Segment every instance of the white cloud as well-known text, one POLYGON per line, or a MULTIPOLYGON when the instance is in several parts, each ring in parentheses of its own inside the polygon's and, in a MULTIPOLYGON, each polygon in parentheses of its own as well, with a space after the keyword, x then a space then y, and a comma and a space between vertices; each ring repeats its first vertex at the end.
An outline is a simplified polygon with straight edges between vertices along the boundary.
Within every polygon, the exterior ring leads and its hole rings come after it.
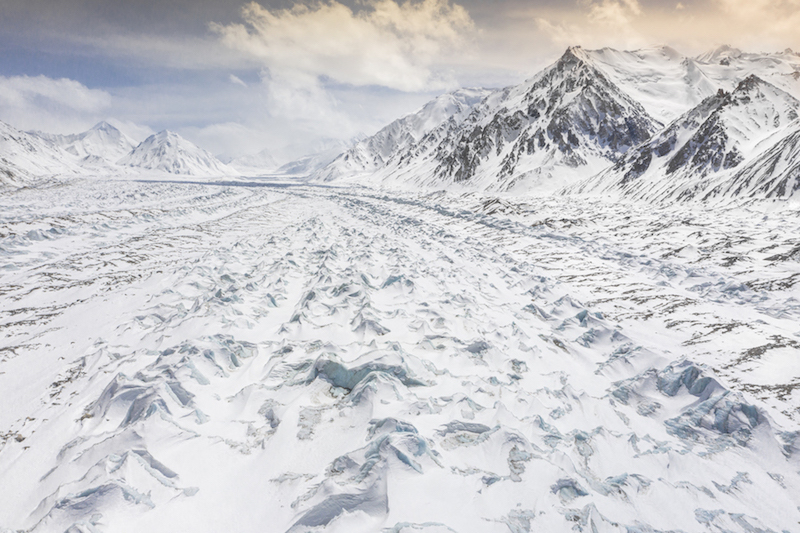
POLYGON ((108 118, 106 121, 121 131, 131 139, 138 143, 157 132, 151 128, 129 121, 120 120, 113 118, 108 118))
POLYGON ((92 125, 103 118, 112 103, 112 95, 102 90, 90 89, 76 81, 64 78, 55 79, 44 76, 14 76, 8 77, 0 76, 0 119, 10 123, 16 127, 24 129, 39 129, 50 132, 75 132, 92 125))
POLYGON ((233 84, 239 85, 243 87, 247 87, 247 84, 242 80, 238 77, 232 74, 230 74, 229 79, 233 84))
POLYGON ((637 0, 590 0, 587 2, 589 19, 593 22, 621 29, 627 30, 634 19, 642 14, 641 8, 637 0))
POLYGON ((785 45, 796 44, 798 40, 800 21, 800 0, 715 0, 716 5, 727 15, 726 27, 731 34, 748 37, 743 44, 748 45, 754 44, 779 47, 785 45))
POLYGON ((318 77, 323 76, 339 82, 355 85, 377 85, 408 91, 416 91, 451 85, 452 81, 434 72, 435 65, 464 50, 474 29, 472 19, 464 8, 447 0, 429 0, 397 2, 393 0, 365 0, 361 11, 355 11, 334 0, 309 6, 297 5, 290 9, 270 10, 253 2, 243 7, 244 24, 211 25, 224 44, 262 61, 266 67, 284 77, 302 75, 318 77))

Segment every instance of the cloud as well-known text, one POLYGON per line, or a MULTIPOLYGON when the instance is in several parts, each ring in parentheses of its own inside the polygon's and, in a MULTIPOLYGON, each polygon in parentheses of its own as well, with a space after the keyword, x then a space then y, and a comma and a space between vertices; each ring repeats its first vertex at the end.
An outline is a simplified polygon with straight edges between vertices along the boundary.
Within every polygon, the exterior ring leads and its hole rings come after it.
POLYGON ((91 89, 76 81, 64 78, 55 79, 40 75, 35 77, 23 76, 0 77, 0 120, 6 121, 19 128, 28 129, 39 129, 51 132, 73 132, 89 126, 102 119, 112 103, 112 96, 103 90, 91 89))
POLYGON ((233 84, 239 85, 243 87, 247 87, 247 84, 242 80, 238 77, 233 74, 230 74, 229 79, 233 84))
POLYGON ((310 5, 297 5, 290 9, 270 10, 254 2, 246 5, 241 12, 245 23, 225 25, 212 24, 211 28, 226 46, 258 59, 271 71, 283 76, 303 75, 328 78, 337 82, 355 85, 377 85, 407 91, 417 91, 450 85, 452 81, 434 71, 434 66, 464 50, 474 29, 473 22, 464 8, 447 0, 429 0, 397 2, 393 0, 365 0, 358 12, 334 0, 310 5))
POLYGON ((728 30, 734 34, 748 36, 750 43, 743 44, 760 44, 769 46, 794 45, 798 42, 798 27, 800 27, 800 0, 713 0, 719 9, 729 18, 728 30))
POLYGON ((588 10, 589 19, 594 22, 614 27, 624 27, 630 25, 633 19, 643 13, 637 0, 601 0, 588 2, 589 12, 588 10))
POLYGON ((583 10, 579 12, 564 11, 550 13, 550 17, 535 17, 534 22, 539 34, 553 44, 563 47, 577 44, 591 48, 609 46, 627 49, 639 47, 646 43, 639 26, 646 17, 638 0, 579 0, 578 4, 583 10))

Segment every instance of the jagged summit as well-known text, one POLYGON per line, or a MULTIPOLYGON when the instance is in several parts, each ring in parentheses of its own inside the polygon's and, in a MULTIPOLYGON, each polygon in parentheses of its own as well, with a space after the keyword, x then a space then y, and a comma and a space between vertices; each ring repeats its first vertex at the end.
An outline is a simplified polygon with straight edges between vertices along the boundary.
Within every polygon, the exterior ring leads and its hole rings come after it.
POLYGON ((160 171, 176 174, 182 174, 196 176, 220 176, 236 174, 236 171, 221 162, 208 152, 198 147, 178 134, 168 130, 163 130, 147 138, 127 155, 118 161, 120 165, 160 171))

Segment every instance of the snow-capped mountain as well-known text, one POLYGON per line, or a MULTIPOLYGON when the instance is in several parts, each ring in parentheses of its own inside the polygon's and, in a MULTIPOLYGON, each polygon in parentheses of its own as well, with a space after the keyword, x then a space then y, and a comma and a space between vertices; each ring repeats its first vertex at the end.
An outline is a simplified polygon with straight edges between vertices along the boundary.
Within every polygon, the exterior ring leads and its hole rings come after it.
POLYGON ((119 165, 193 176, 221 176, 237 174, 236 170, 222 163, 213 155, 173 132, 164 130, 147 138, 129 153, 118 161, 119 165))
POLYGON ((234 158, 229 161, 221 161, 231 167, 245 174, 272 172, 280 166, 273 155, 268 149, 264 149, 256 154, 252 154, 241 156, 234 158))
MULTIPOLYGON (((647 139, 660 125, 641 106, 622 91, 594 66, 588 55, 581 48, 570 48, 556 63, 522 84, 489 94, 463 117, 454 116, 444 121, 417 141, 410 139, 386 160, 378 159, 383 164, 369 181, 418 186, 445 186, 453 184, 487 190, 511 190, 554 189, 601 170, 616 160, 631 147, 647 139)), ((363 142, 363 147, 369 145, 375 138, 363 142)))
POLYGON ((747 54, 728 46, 723 46, 696 57, 685 57, 671 47, 661 46, 632 51, 620 51, 608 48, 583 52, 593 65, 646 109, 651 116, 666 124, 714 94, 720 89, 730 92, 746 77, 754 75, 800 98, 800 57, 789 50, 779 53, 747 54))
POLYGON ((796 121, 777 142, 737 170, 735 174, 706 193, 702 199, 709 200, 716 198, 764 198, 787 199, 799 196, 800 184, 800 122, 796 121))
POLYGON ((592 169, 601 169, 617 159, 631 147, 649 138, 660 124, 650 117, 642 106, 624 93, 593 65, 589 57, 581 48, 569 48, 556 63, 525 83, 508 89, 485 101, 473 111, 463 124, 437 146, 432 153, 436 166, 433 177, 440 182, 473 183, 481 188, 507 190, 514 188, 550 188, 584 175, 592 169))
POLYGON ((0 185, 19 185, 34 177, 63 174, 72 175, 80 173, 80 168, 72 156, 46 140, 34 135, 20 131, 6 123, 0 121, 0 185))
POLYGON ((494 91, 477 88, 459 90, 439 96, 425 105, 418 111, 396 120, 371 137, 359 141, 351 148, 337 157, 315 177, 328 181, 341 177, 371 173, 384 167, 389 160, 420 142, 423 138, 446 122, 460 123, 474 107, 494 91))
POLYGON ((687 200, 696 197, 731 174, 733 170, 769 145, 771 137, 797 119, 800 103, 796 98, 752 74, 740 83, 731 94, 721 90, 677 119, 647 142, 632 150, 614 166, 575 188, 573 192, 618 191, 629 197, 655 201, 687 200))
POLYGON ((406 187, 456 187, 477 190, 500 190, 541 194, 563 189, 572 191, 605 190, 622 187, 634 197, 689 199, 718 184, 730 170, 760 153, 796 115, 796 98, 800 97, 800 56, 788 50, 777 54, 747 54, 725 46, 691 59, 671 48, 663 46, 633 51, 570 49, 554 64, 518 86, 488 93, 479 101, 460 106, 448 105, 458 93, 441 96, 416 113, 394 122, 372 137, 364 140, 314 176, 323 180, 350 178, 370 184, 406 187), (656 147, 659 161, 674 161, 668 169, 645 161, 656 147), (631 185, 633 175, 646 178, 631 185), (632 194, 631 187, 642 189, 640 194, 632 194), (426 125, 414 130, 413 123, 426 125))
POLYGON ((105 163, 114 163, 129 153, 137 144, 118 129, 107 122, 103 121, 97 124, 89 130, 83 133, 67 135, 51 134, 37 132, 31 133, 61 148, 66 152, 79 159, 82 164, 95 165, 105 163))

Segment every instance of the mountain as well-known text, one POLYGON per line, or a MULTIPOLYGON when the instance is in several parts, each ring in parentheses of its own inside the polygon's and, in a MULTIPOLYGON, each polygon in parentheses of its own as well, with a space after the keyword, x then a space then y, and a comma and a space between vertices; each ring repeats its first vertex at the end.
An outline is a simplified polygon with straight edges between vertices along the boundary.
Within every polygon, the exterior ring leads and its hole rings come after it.
POLYGON ((247 155, 234 158, 229 161, 222 161, 231 167, 245 174, 266 173, 272 172, 280 166, 274 157, 268 149, 264 149, 256 154, 247 155))
POLYGON ((119 165, 151 170, 157 170, 174 174, 197 176, 224 176, 237 174, 236 170, 222 163, 211 154, 171 131, 164 130, 147 138, 129 153, 118 161, 119 165))
POLYGON ((670 47, 660 46, 633 51, 620 51, 608 48, 584 52, 594 66, 645 108, 652 116, 664 123, 670 122, 708 97, 713 96, 720 88, 728 92, 733 91, 740 81, 751 75, 755 75, 800 99, 800 56, 789 50, 779 53, 745 53, 729 46, 722 46, 696 57, 686 57, 670 47))
POLYGON ((447 121, 461 122, 475 105, 491 94, 492 90, 482 89, 461 89, 440 96, 431 101, 415 112, 393 122, 371 137, 359 141, 351 148, 337 157, 317 177, 325 181, 329 181, 336 178, 373 172, 384 167, 391 158, 416 144, 429 133, 447 121))
POLYGON ((315 172, 319 171, 327 166, 342 154, 342 149, 334 148, 325 151, 304 156, 296 160, 292 161, 280 166, 275 172, 278 174, 293 176, 306 176, 315 172))
MULTIPOLYGON (((790 99, 800 97, 800 57, 790 50, 773 54, 749 54, 724 46, 696 57, 686 57, 670 47, 662 46, 632 51, 620 51, 607 48, 592 51, 572 46, 557 62, 521 85, 494 92, 483 91, 479 100, 452 105, 458 91, 433 100, 421 110, 391 124, 372 137, 364 140, 313 177, 325 181, 345 179, 395 187, 444 187, 546 193, 579 183, 623 162, 626 152, 677 120, 689 121, 679 128, 684 134, 694 121, 705 121, 719 95, 735 93, 742 81, 752 75, 790 99)), ((747 125, 757 117, 740 117, 741 125, 732 116, 730 121, 707 127, 730 137, 737 150, 749 150, 776 130, 767 122, 760 126, 747 125)), ((790 115, 775 109, 783 125, 792 120, 790 115)), ((716 148, 709 136, 709 146, 699 149, 708 156, 716 148)), ((678 183, 673 178, 665 187, 678 183)))
POLYGON ((129 153, 137 144, 113 125, 104 121, 99 123, 86 132, 68 135, 49 134, 40 132, 32 132, 32 134, 41 138, 62 149, 80 160, 81 164, 114 163, 129 153))
POLYGON ((697 197, 732 173, 734 169, 762 151, 771 137, 797 119, 800 103, 796 98, 752 74, 744 80, 730 93, 720 90, 670 124, 650 140, 632 150, 612 167, 574 188, 572 192, 618 192, 628 197, 653 201, 687 200, 697 197))
MULTIPOLYGON (((581 48, 570 48, 555 64, 521 85, 490 93, 478 103, 456 115, 452 115, 418 139, 409 138, 383 158, 376 158, 373 168, 382 164, 369 182, 402 185, 439 187, 453 185, 478 189, 527 191, 553 189, 599 171, 615 161, 631 147, 647 139, 660 126, 643 107, 624 93, 593 65, 588 55, 581 48)), ((362 146, 382 145, 382 133, 399 128, 396 122, 377 136, 365 141, 362 146)), ((334 174, 328 168, 322 174, 326 180, 334 174)), ((419 114, 404 121, 418 120, 419 114)))
POLYGON ((586 174, 590 169, 601 169, 617 159, 631 147, 650 137, 660 124, 650 117, 643 107, 623 92, 592 64, 591 57, 578 47, 569 48, 556 63, 525 83, 505 90, 487 99, 474 109, 468 118, 433 150, 432 158, 436 163, 434 177, 438 182, 470 183, 480 188, 502 190, 539 188, 545 189, 586 174))
POLYGON ((741 168, 730 178, 706 193, 703 199, 708 200, 719 198, 754 198, 787 199, 800 197, 800 128, 800 121, 796 121, 778 141, 741 168))
POLYGON ((20 131, 0 120, 0 185, 20 185, 35 177, 66 174, 71 175, 80 173, 80 169, 72 156, 46 140, 34 135, 20 131))

